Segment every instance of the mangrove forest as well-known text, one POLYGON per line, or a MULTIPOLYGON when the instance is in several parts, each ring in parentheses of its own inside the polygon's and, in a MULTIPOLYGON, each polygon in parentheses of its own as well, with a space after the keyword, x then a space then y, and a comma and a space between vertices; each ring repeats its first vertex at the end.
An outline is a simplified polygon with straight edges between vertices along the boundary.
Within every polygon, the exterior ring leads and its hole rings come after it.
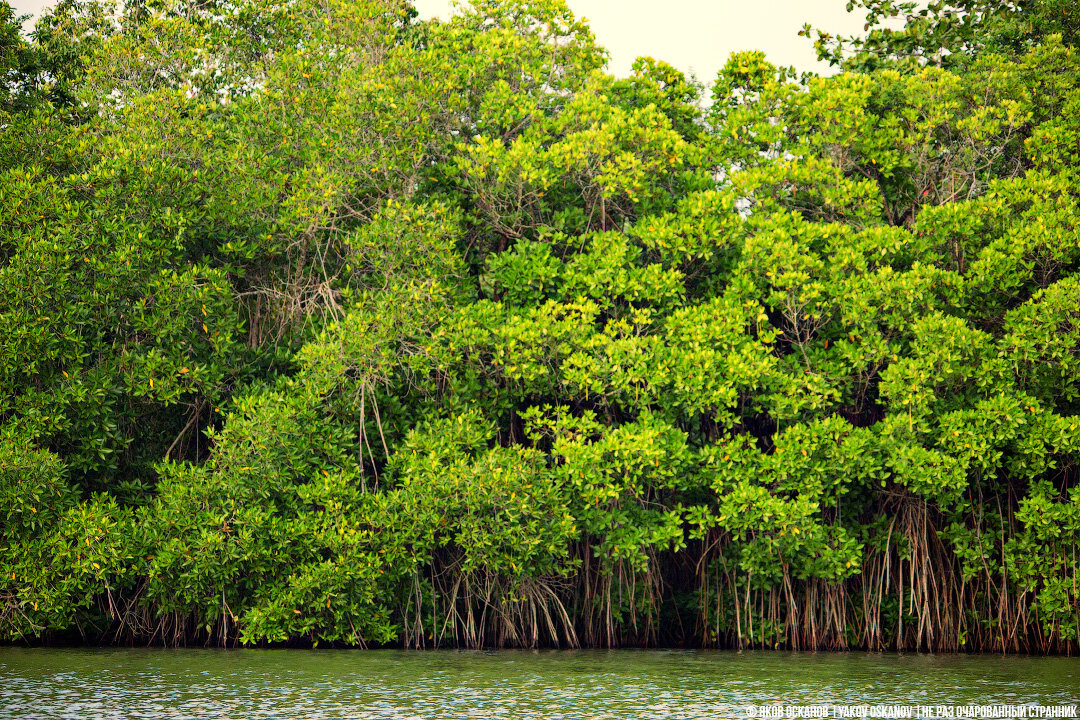
POLYGON ((133 0, 118 8, 92 0, 61 0, 28 31, 8 3, 0 2, 0 642, 336 647, 687 647, 1075 653, 1080 646, 1080 21, 1074 0, 853 0, 848 8, 867 17, 863 34, 846 38, 808 25, 791 43, 811 43, 831 74, 779 67, 754 49, 731 54, 716 77, 698 79, 657 58, 639 58, 624 78, 606 72, 608 54, 562 0, 472 0, 448 20, 423 20, 406 0, 133 0))

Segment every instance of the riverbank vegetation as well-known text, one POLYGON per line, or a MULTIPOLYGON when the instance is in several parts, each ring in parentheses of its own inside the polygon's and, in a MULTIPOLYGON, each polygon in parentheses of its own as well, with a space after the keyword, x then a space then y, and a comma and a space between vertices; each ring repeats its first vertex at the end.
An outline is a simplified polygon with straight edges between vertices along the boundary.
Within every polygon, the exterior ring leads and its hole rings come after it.
POLYGON ((477 0, 448 22, 424 21, 398 0, 313 0, 127 4, 124 11, 64 0, 24 38, 6 13, 0 60, 0 635, 9 641, 227 645, 276 643, 422 647, 655 645, 1075 652, 1080 632, 1080 69, 1073 2, 935 2, 897 31, 880 24, 895 3, 866 0, 867 34, 848 40, 804 30, 843 71, 829 77, 799 76, 753 51, 736 53, 706 86, 659 60, 641 58, 628 78, 611 77, 590 29, 557 0, 477 0))

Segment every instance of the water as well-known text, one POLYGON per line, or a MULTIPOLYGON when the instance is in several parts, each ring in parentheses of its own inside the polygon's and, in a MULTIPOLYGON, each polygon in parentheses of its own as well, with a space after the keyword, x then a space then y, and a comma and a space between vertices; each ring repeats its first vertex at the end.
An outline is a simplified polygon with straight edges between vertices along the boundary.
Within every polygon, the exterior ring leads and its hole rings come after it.
POLYGON ((178 720, 288 718, 412 719, 507 718, 661 718, 672 720, 699 718, 748 718, 747 707, 769 705, 1060 705, 1080 704, 1080 660, 1073 658, 1037 658, 982 656, 675 651, 408 652, 392 651, 38 649, 0 648, 0 718, 174 718, 178 720))

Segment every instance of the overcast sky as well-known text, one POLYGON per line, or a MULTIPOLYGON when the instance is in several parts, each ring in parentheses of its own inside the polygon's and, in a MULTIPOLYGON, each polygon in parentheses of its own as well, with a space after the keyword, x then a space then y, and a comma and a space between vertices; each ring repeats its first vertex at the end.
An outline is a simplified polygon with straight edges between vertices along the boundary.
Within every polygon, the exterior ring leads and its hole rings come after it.
MULTIPOLYGON (((575 14, 586 17, 598 41, 611 52, 610 71, 617 75, 625 75, 636 57, 646 55, 665 61, 685 71, 692 72, 702 81, 709 83, 732 50, 764 50, 770 61, 778 65, 794 65, 799 70, 828 72, 826 66, 816 63, 810 41, 796 35, 805 21, 825 30, 848 35, 862 30, 863 17, 845 12, 846 0, 567 0, 575 14)), ((447 18, 451 12, 452 0, 414 0, 421 17, 447 18)), ((12 0, 17 13, 36 14, 52 0, 12 0)))

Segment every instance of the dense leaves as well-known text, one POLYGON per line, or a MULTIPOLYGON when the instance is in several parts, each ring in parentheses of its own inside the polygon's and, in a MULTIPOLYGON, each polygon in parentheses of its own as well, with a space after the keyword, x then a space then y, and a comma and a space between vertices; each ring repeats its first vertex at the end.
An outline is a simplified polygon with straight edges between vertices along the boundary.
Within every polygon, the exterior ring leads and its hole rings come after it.
POLYGON ((862 4, 871 15, 853 56, 821 35, 818 51, 844 64, 841 75, 797 79, 756 52, 734 53, 708 90, 661 61, 639 58, 628 78, 611 78, 589 29, 558 0, 474 2, 449 22, 420 21, 406 2, 253 2, 198 5, 62 3, 25 39, 0 3, 0 541, 0 637, 46 640, 66 633, 104 642, 506 645, 656 644, 1072 651, 1080 638, 1077 549, 1080 538, 1080 66, 1067 3, 862 4), (877 22, 910 9, 904 31, 879 29, 877 22))

